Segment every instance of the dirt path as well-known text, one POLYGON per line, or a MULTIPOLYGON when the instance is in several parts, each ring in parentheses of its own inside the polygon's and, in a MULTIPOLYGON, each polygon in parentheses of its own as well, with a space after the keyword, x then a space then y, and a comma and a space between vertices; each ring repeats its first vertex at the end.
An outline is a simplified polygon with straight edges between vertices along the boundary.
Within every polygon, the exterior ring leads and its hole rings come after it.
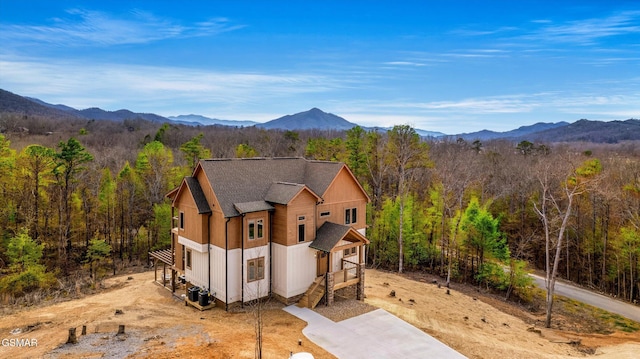
MULTIPOLYGON (((173 358, 196 357, 227 358, 254 358, 254 321, 252 313, 228 313, 220 308, 202 312, 185 306, 180 300, 172 297, 169 292, 153 283, 153 271, 133 275, 131 281, 125 276, 113 278, 106 281, 107 290, 99 294, 71 301, 29 309, 4 317, 0 322, 0 338, 37 340, 37 346, 23 347, 0 346, 0 358, 88 358, 92 357, 115 358, 173 358), (87 325, 87 336, 79 336, 80 343, 74 346, 64 345, 70 327, 77 327, 79 335, 82 325, 87 325), (126 335, 115 336, 119 324, 126 325, 126 335), (118 308, 124 314, 115 314, 118 308)), ((640 333, 616 333, 612 335, 581 335, 536 328, 540 333, 530 331, 531 326, 518 318, 502 312, 490 305, 454 290, 447 296, 446 289, 380 271, 367 270, 366 303, 385 309, 447 344, 470 358, 560 358, 585 356, 581 346, 566 344, 570 339, 579 339, 585 345, 597 349, 598 358, 631 358, 640 351, 640 333), (390 290, 395 290, 397 296, 389 297, 390 290)), ((266 358, 286 358, 290 352, 306 351, 321 359, 334 357, 306 339, 301 333, 306 323, 279 309, 283 306, 274 302, 264 314, 264 334, 263 353, 266 358), (302 338, 302 346, 297 345, 302 338)))

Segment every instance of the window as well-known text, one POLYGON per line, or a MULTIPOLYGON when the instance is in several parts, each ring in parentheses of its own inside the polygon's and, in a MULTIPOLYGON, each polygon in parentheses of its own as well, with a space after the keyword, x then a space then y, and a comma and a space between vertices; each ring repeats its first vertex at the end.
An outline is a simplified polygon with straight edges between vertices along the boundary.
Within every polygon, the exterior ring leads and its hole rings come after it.
POLYGON ((345 224, 353 224, 357 222, 357 208, 347 208, 349 209, 345 209, 345 224))
POLYGON ((186 259, 186 265, 187 269, 192 269, 192 253, 191 249, 186 249, 186 255, 185 253, 186 259))
MULTIPOLYGON (((186 262, 183 257, 183 260, 181 264, 181 269, 184 270, 185 270, 185 262, 186 262)), ((185 247, 184 245, 180 246, 182 247, 181 250, 182 248, 182 253, 186 253, 185 247)))
POLYGON ((263 221, 264 220, 260 219, 256 221, 257 223, 257 237, 259 238, 263 238, 263 221))
POLYGON ((256 220, 249 220, 248 223, 248 239, 250 240, 259 239, 263 238, 264 232, 264 223, 263 219, 260 219, 256 220))
POLYGON ((298 242, 304 242, 305 240, 305 224, 304 222, 306 217, 304 216, 298 216, 298 242))
POLYGON ((326 212, 321 212, 320 215, 321 217, 325 217, 330 216, 330 212, 328 211, 326 212))
POLYGON ((258 280, 264 279, 264 257, 258 257, 260 258, 251 259, 247 261, 247 269, 248 267, 247 276, 247 282, 250 282, 258 280))
POLYGON ((356 247, 352 247, 352 248, 345 249, 343 252, 343 257, 346 257, 355 255, 357 251, 357 249, 356 247))
POLYGON ((180 212, 179 215, 179 228, 183 230, 184 230, 184 226, 185 220, 184 212, 180 212))
POLYGON ((251 240, 255 239, 255 222, 252 220, 251 219, 248 223, 248 239, 251 240))

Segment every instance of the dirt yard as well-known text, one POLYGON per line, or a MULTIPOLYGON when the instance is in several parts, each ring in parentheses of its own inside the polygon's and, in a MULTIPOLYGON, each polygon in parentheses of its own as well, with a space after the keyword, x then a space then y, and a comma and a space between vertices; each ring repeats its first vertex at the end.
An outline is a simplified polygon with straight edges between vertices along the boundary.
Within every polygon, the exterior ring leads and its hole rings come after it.
MULTIPOLYGON (((22 310, 4 317, 0 323, 0 338, 4 340, 0 350, 1 358, 174 358, 197 357, 226 358, 254 358, 254 315, 250 310, 231 314, 217 308, 202 312, 190 307, 153 282, 153 271, 108 279, 105 283, 106 288, 102 293, 66 302, 22 310), (37 346, 19 347, 7 345, 11 339, 28 339, 30 343, 37 342, 37 346), (66 344, 68 329, 77 327, 79 344, 66 344), (125 335, 116 335, 119 325, 125 325, 125 335), (80 335, 83 324, 87 329, 87 335, 80 335)), ((398 316, 447 344, 470 358, 516 357, 521 358, 549 358, 584 357, 593 352, 600 358, 635 358, 640 351, 640 333, 615 333, 610 335, 580 334, 533 327, 537 317, 527 321, 499 310, 481 300, 452 289, 447 296, 445 287, 440 288, 425 279, 418 281, 381 271, 367 270, 366 303, 370 306, 382 308, 398 316), (388 295, 395 290, 395 297, 388 295)), ((264 313, 264 329, 263 354, 265 358, 287 358, 290 352, 310 352, 317 358, 334 358, 329 354, 306 339, 302 333, 305 323, 281 310, 282 305, 272 302, 264 313)), ((344 318, 344 312, 360 313, 367 310, 365 305, 355 303, 352 311, 349 302, 341 301, 335 308, 343 313, 335 318, 344 318)))

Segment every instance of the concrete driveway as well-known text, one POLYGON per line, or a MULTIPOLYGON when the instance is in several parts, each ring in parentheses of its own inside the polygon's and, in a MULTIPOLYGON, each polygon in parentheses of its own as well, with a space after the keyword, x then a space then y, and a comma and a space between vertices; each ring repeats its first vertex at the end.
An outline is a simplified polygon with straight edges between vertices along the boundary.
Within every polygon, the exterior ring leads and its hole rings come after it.
POLYGON ((308 325, 303 330, 303 334, 312 341, 340 359, 373 358, 414 358, 418 359, 427 358, 466 358, 466 357, 415 327, 382 309, 378 309, 340 322, 334 322, 323 316, 307 308, 301 308, 294 305, 283 308, 289 313, 305 321, 308 325))

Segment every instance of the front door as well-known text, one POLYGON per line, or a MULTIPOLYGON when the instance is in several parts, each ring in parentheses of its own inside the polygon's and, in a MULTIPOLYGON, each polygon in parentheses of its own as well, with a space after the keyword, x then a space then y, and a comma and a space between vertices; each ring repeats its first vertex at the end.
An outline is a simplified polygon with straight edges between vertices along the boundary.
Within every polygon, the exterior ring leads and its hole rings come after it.
POLYGON ((316 256, 317 260, 317 275, 318 277, 324 275, 327 271, 328 267, 327 264, 327 253, 322 251, 318 251, 316 256))

